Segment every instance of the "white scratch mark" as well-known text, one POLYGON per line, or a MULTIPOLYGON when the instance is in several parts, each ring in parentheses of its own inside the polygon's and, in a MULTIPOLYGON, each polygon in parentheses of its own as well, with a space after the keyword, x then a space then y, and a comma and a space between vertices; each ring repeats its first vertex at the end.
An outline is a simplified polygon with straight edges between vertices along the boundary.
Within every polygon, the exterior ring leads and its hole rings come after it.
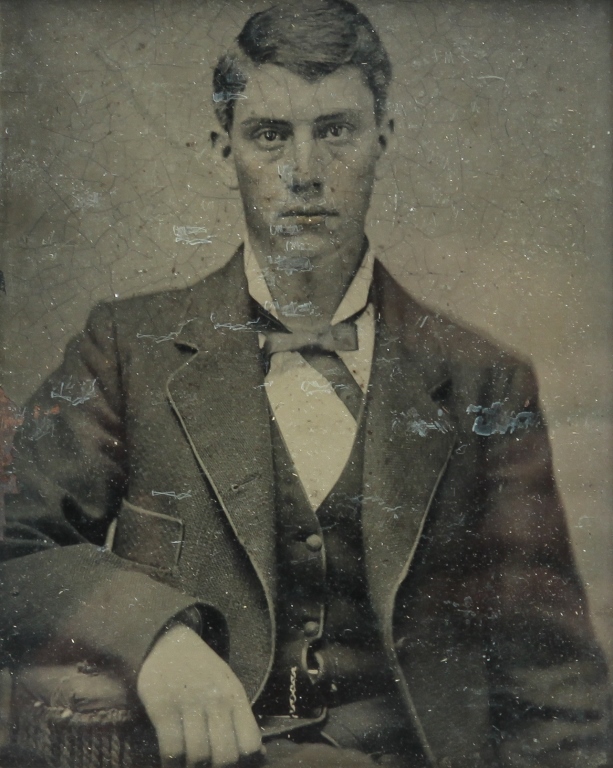
POLYGON ((83 381, 78 385, 78 389, 75 390, 77 383, 72 380, 70 376, 68 380, 60 383, 59 391, 53 388, 50 395, 51 399, 60 399, 68 402, 73 406, 81 405, 91 399, 95 396, 95 386, 97 379, 83 381))
POLYGON ((222 323, 217 322, 215 313, 211 313, 210 318, 211 321, 215 330, 224 329, 235 331, 248 331, 257 332, 259 329, 252 327, 260 323, 260 319, 253 320, 243 324, 236 324, 228 322, 222 323))
POLYGON ((289 256, 281 256, 269 257, 269 262, 274 265, 274 269, 278 271, 282 271, 289 275, 297 273, 312 271, 314 268, 313 264, 307 256, 295 255, 289 256))
POLYGON ((331 383, 327 382, 324 384, 314 380, 309 381, 303 381, 301 385, 301 390, 309 396, 315 393, 332 394, 334 390, 331 383))
POLYGON ((100 194, 94 190, 81 193, 73 193, 73 197, 75 205, 78 209, 85 210, 97 207, 100 201, 100 194))
POLYGON ((213 100, 215 103, 226 102, 233 101, 231 100, 245 99, 248 97, 242 93, 223 91, 220 92, 215 92, 213 95, 213 100))
POLYGON ((193 318, 182 323, 179 327, 177 331, 170 332, 169 334, 161 336, 156 336, 152 334, 147 334, 137 333, 135 338, 142 339, 152 339, 156 344, 176 339, 180 334, 184 327, 195 320, 197 318, 193 318))
POLYGON ((439 418, 428 421, 420 417, 416 409, 412 408, 406 413, 404 412, 394 413, 392 421, 392 430, 394 431, 404 423, 406 430, 410 433, 419 435, 421 437, 426 437, 431 431, 440 432, 445 434, 452 431, 452 426, 444 417, 443 412, 439 409, 437 416, 439 418))
POLYGON ((151 495, 154 496, 166 496, 178 500, 182 500, 186 498, 191 498, 191 490, 186 492, 181 493, 177 493, 173 491, 164 492, 152 490, 151 495))
POLYGON ((205 227, 193 226, 183 226, 173 225, 173 232, 177 243, 182 242, 190 245, 211 244, 212 240, 205 227))
POLYGON ((286 235, 294 235, 298 234, 303 230, 303 226, 299 224, 283 225, 285 224, 271 224, 269 228, 271 234, 273 235, 277 234, 286 235))
POLYGON ((290 302, 284 305, 279 305, 278 301, 269 301, 267 300, 264 305, 264 309, 271 311, 276 311, 286 317, 293 317, 316 316, 320 314, 311 301, 303 302, 300 303, 295 301, 290 302))

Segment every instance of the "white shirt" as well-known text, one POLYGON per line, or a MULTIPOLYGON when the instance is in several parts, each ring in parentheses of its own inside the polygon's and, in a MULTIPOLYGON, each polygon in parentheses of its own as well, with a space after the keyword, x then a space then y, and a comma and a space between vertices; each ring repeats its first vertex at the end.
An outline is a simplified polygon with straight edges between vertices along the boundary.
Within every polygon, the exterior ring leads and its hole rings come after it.
MULTIPOLYGON (((300 353, 295 351, 274 353, 264 382, 273 417, 276 421, 288 452, 293 460, 298 477, 314 512, 319 507, 338 480, 349 458, 357 433, 356 421, 337 395, 327 379, 306 362, 300 353)), ((338 351, 339 355, 364 393, 367 389, 371 372, 375 335, 374 307, 368 300, 372 280, 374 257, 368 250, 332 319, 332 326, 364 310, 357 320, 358 348, 355 352, 338 351)), ((272 315, 281 321, 293 310, 300 311, 300 307, 283 307, 281 313, 273 300, 261 268, 247 240, 244 252, 245 269, 250 295, 272 315)), ((265 337, 260 334, 260 346, 264 345, 265 337)))

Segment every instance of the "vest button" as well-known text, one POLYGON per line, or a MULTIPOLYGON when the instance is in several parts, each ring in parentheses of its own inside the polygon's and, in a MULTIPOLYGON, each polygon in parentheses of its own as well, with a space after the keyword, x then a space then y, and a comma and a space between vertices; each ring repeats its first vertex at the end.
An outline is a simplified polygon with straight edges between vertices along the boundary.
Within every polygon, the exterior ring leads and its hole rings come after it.
POLYGON ((319 623, 315 621, 307 621, 304 625, 304 634, 308 637, 312 637, 316 636, 319 632, 319 623))
POLYGON ((309 550, 313 551, 313 552, 321 550, 323 543, 322 537, 316 534, 312 534, 307 538, 305 543, 309 550))

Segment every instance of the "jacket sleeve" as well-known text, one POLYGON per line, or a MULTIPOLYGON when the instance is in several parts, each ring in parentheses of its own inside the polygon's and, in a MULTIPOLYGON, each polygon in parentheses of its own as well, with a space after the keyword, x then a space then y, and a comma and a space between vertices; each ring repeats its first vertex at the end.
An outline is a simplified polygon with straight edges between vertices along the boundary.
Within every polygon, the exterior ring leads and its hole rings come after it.
POLYGON ((2 662, 16 664, 26 655, 38 662, 66 657, 106 659, 133 681, 155 638, 172 618, 196 604, 195 600, 137 570, 104 548, 106 532, 116 514, 128 482, 128 458, 121 365, 112 306, 100 305, 92 311, 84 331, 68 344, 63 363, 26 405, 24 422, 14 444, 14 468, 19 493, 7 498, 6 525, 0 545, 0 618, 2 662))
POLYGON ((483 562, 489 561, 489 579, 485 582, 490 626, 489 660, 492 722, 498 757, 505 768, 529 766, 568 768, 604 766, 606 762, 606 745, 609 722, 606 666, 590 625, 586 596, 574 563, 564 510, 555 484, 549 440, 539 404, 536 380, 531 368, 520 364, 499 386, 501 406, 510 412, 501 419, 491 414, 489 425, 476 421, 474 427, 481 445, 484 467, 486 510, 483 531, 483 562))

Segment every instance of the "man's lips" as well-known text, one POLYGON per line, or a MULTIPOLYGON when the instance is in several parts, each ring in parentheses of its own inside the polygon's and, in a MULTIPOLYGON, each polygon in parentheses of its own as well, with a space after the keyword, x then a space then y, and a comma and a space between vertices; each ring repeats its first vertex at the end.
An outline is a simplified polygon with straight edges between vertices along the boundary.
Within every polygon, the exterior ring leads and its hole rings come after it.
POLYGON ((330 217, 339 215, 337 211, 331 209, 317 208, 311 208, 307 209, 290 209, 284 212, 280 216, 280 218, 304 218, 306 219, 330 217))

